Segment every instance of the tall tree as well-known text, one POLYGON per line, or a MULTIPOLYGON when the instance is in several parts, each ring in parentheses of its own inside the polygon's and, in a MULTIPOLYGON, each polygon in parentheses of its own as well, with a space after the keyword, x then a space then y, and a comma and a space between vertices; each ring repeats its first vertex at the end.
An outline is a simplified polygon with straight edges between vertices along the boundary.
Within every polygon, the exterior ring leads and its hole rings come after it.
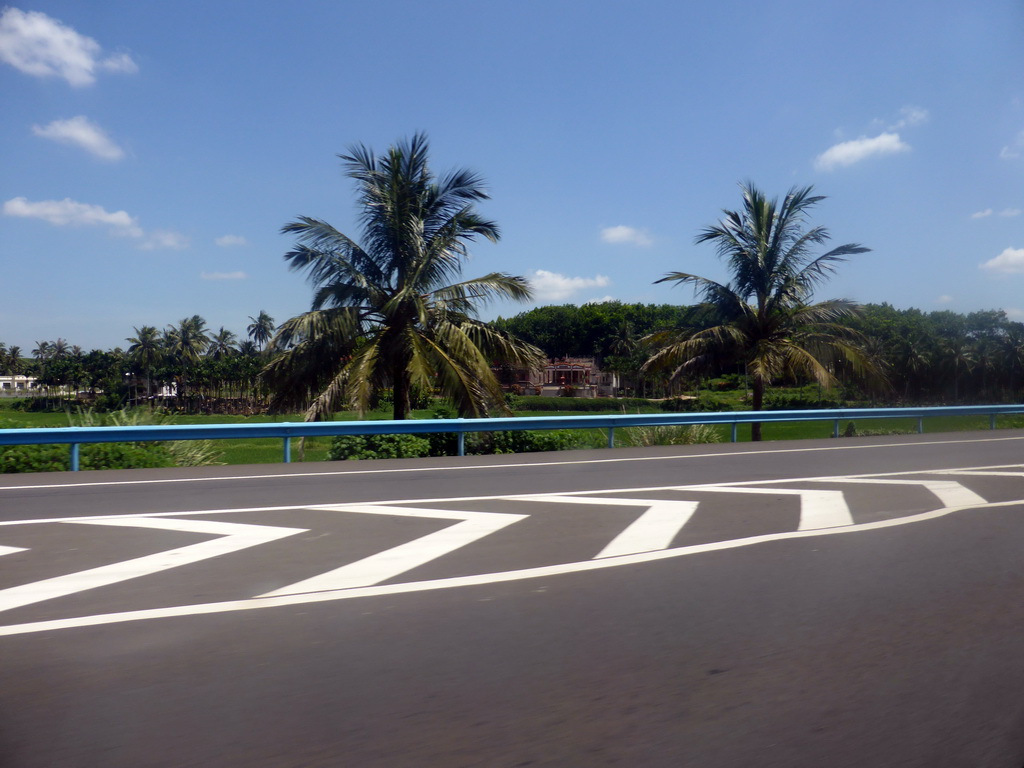
MULTIPOLYGON (((761 411, 766 388, 773 379, 785 375, 809 378, 829 387, 836 382, 829 364, 842 360, 858 373, 878 373, 864 352, 862 338, 842 321, 859 313, 858 304, 842 298, 809 304, 813 289, 833 273, 837 263, 870 250, 858 244, 845 244, 816 257, 810 252, 830 239, 823 227, 805 228, 805 213, 825 198, 813 195, 811 187, 791 189, 780 204, 749 184, 742 185, 743 207, 740 211, 725 210, 720 222, 703 230, 696 239, 696 243, 713 242, 733 277, 727 285, 686 272, 672 272, 657 281, 693 285, 699 296, 714 310, 718 323, 700 331, 671 331, 652 334, 646 340, 657 349, 646 365, 647 369, 674 368, 674 374, 699 369, 713 359, 727 359, 743 364, 751 377, 752 409, 761 411)), ((752 424, 752 440, 761 440, 761 423, 752 424)))
POLYGON ((272 338, 275 330, 274 320, 265 310, 260 310, 256 318, 249 316, 251 323, 247 328, 248 337, 257 344, 260 350, 263 350, 266 345, 272 338))
POLYGON ((176 365, 178 382, 177 393, 179 404, 186 403, 189 372, 197 363, 209 345, 210 340, 207 334, 206 322, 199 314, 180 320, 178 325, 167 329, 164 333, 165 349, 176 365))
POLYGON ((236 343, 237 339, 236 334, 221 327, 217 333, 212 336, 206 353, 217 360, 224 358, 236 351, 236 343))
POLYGON ((500 387, 490 367, 498 361, 527 366, 540 358, 540 351, 476 319, 477 307, 491 299, 527 300, 532 294, 525 278, 498 273, 458 282, 468 244, 478 236, 497 242, 498 226, 478 215, 473 204, 487 198, 481 178, 467 170, 455 170, 437 178, 428 167, 428 141, 419 133, 378 156, 361 144, 341 156, 347 175, 356 182, 363 235, 361 244, 323 221, 303 216, 281 230, 297 237, 297 245, 284 256, 292 270, 305 271, 315 290, 311 311, 288 320, 279 328, 273 345, 285 351, 264 369, 264 376, 274 394, 274 407, 307 406, 306 419, 320 419, 348 404, 364 412, 376 388, 393 387, 394 419, 408 418, 411 408, 410 396, 413 386, 429 391, 436 387, 465 415, 484 416, 490 407, 505 408, 500 387))
POLYGON ((135 336, 125 339, 129 344, 127 355, 132 364, 140 371, 146 372, 147 397, 152 398, 152 371, 161 361, 163 354, 160 333, 156 327, 143 325, 142 328, 134 327, 135 336))

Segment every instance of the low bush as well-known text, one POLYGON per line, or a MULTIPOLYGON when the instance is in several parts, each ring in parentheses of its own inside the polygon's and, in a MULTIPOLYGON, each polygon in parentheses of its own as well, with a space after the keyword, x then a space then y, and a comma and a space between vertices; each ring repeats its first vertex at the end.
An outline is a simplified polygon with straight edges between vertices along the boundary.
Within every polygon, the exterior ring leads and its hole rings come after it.
POLYGON ((568 397, 524 396, 519 398, 517 409, 525 411, 563 411, 596 412, 635 411, 640 408, 646 409, 659 406, 656 402, 641 398, 590 398, 568 397))
POLYGON ((400 434, 385 434, 383 435, 341 435, 333 438, 328 454, 328 460, 386 459, 394 458, 416 458, 430 456, 431 444, 429 440, 418 435, 400 434))
POLYGON ((684 413, 697 412, 724 412, 734 410, 728 402, 712 397, 704 395, 695 398, 678 397, 666 399, 661 402, 661 409, 668 412, 684 413))
POLYGON ((677 426, 668 425, 664 426, 635 427, 622 430, 623 436, 623 443, 628 446, 644 447, 666 445, 688 445, 714 443, 720 442, 721 438, 718 431, 712 425, 703 425, 677 426))

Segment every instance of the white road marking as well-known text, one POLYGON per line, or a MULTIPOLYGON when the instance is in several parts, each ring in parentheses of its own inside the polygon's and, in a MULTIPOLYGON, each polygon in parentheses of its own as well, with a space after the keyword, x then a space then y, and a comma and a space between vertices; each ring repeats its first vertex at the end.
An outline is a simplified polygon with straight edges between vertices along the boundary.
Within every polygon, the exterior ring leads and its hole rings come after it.
POLYGON ((1023 500, 990 503, 976 507, 947 507, 907 517, 860 524, 848 527, 786 532, 629 555, 504 572, 322 592, 300 594, 106 614, 37 622, 0 627, 0 637, 56 630, 100 626, 137 621, 213 614, 371 597, 388 596, 462 587, 477 586, 570 574, 621 566, 638 564, 783 540, 861 532, 902 526, 935 519, 972 508, 993 508, 1023 505, 1023 500))
POLYGON ((139 527, 163 530, 192 532, 220 536, 218 538, 154 554, 0 590, 0 612, 98 587, 116 583, 236 551, 303 532, 305 529, 196 520, 135 518, 131 519, 110 520, 74 519, 67 523, 139 527))
POLYGON ((803 531, 854 525, 852 516, 842 491, 825 491, 793 489, 741 487, 724 484, 695 486, 677 486, 673 490, 686 491, 716 492, 743 494, 792 495, 800 496, 800 521, 798 530, 803 531))
MULTIPOLYGON (((968 509, 1024 506, 1024 499, 990 503, 955 482, 906 479, 905 483, 926 486, 947 506, 920 514, 862 524, 839 524, 843 509, 834 503, 804 505, 803 500, 818 494, 843 494, 838 491, 798 491, 794 489, 762 487, 779 483, 808 482, 869 482, 916 475, 964 473, 1006 469, 1006 465, 945 470, 917 470, 866 475, 787 478, 720 484, 575 491, 559 494, 502 495, 410 500, 404 503, 437 503, 480 500, 549 500, 554 497, 574 503, 622 503, 650 505, 660 500, 615 498, 593 495, 665 490, 679 491, 802 494, 801 530, 675 548, 599 557, 589 561, 495 573, 408 583, 337 588, 324 591, 258 597, 244 600, 108 614, 0 627, 0 636, 67 628, 94 626, 147 619, 206 614, 421 591, 504 582, 592 570, 796 538, 873 530, 921 522, 968 509), (969 504, 948 504, 953 500, 981 502, 969 504), (809 515, 803 515, 805 505, 811 507, 809 515)), ((320 509, 374 513, 390 508, 391 513, 425 517, 447 517, 462 520, 471 513, 393 506, 397 501, 348 505, 298 505, 89 517, 74 517, 12 521, 5 524, 34 524, 56 522, 136 526, 171 529, 181 526, 231 526, 236 524, 166 519, 172 516, 202 515, 275 510, 320 509)), ((278 529, 283 537, 304 529, 278 529)), ((242 526, 267 530, 270 526, 242 526)))
POLYGON ((971 506, 987 503, 987 500, 958 482, 950 481, 919 480, 879 478, 874 479, 866 478, 846 478, 836 482, 867 484, 883 484, 921 486, 933 493, 944 506, 971 506))
POLYGON ((617 497, 567 495, 554 494, 547 495, 517 496, 516 501, 525 501, 642 507, 648 509, 606 546, 596 557, 601 558, 665 549, 669 547, 677 534, 688 521, 698 506, 698 502, 688 501, 640 499, 617 497))
POLYGON ((28 551, 24 548, 15 547, 7 546, 0 546, 0 556, 11 554, 22 551, 28 551))
POLYGON ((158 478, 142 480, 90 481, 71 483, 52 483, 32 485, 0 485, 0 492, 11 490, 22 491, 48 489, 201 482, 228 482, 252 480, 270 480, 307 477, 325 477, 345 475, 364 475, 475 470, 485 469, 500 470, 534 467, 699 459, 732 456, 757 456, 769 454, 806 453, 855 450, 876 450, 890 448, 1014 441, 1024 440, 1024 437, 999 437, 937 440, 900 443, 884 443, 860 445, 841 445, 810 448, 776 448, 756 450, 741 450, 659 456, 609 458, 465 465, 376 469, 355 469, 336 471, 277 473, 254 475, 233 475, 209 477, 174 478, 158 478))
POLYGON ((457 520, 457 524, 363 559, 259 596, 268 597, 370 586, 394 577, 463 547, 526 517, 527 515, 411 508, 377 505, 331 505, 319 508, 342 512, 457 520))

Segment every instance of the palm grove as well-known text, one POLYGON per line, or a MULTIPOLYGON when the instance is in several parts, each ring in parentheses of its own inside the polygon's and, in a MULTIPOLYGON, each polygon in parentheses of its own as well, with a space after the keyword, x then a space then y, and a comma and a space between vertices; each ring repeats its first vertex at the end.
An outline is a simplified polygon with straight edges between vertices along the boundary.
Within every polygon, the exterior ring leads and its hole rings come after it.
POLYGON ((499 240, 499 226, 479 215, 475 204, 488 199, 480 176, 459 168, 436 177, 429 166, 426 137, 418 134, 378 155, 359 145, 341 157, 346 174, 356 185, 361 231, 356 239, 323 221, 302 216, 282 228, 296 240, 284 257, 290 269, 305 273, 314 290, 310 310, 279 324, 263 310, 250 317, 244 339, 223 327, 213 332, 197 314, 161 329, 145 325, 134 328, 125 349, 83 351, 61 339, 38 342, 30 352, 0 343, 0 375, 34 374, 46 388, 102 392, 101 406, 117 408, 132 400, 159 401, 161 393, 177 393, 167 404, 185 410, 236 407, 245 410, 302 411, 307 419, 325 419, 341 409, 365 410, 389 401, 394 419, 409 418, 415 401, 442 397, 461 415, 480 416, 508 410, 496 371, 535 366, 548 357, 593 356, 603 369, 619 372, 625 393, 662 398, 713 383, 743 382, 753 409, 795 402, 769 394, 769 386, 811 384, 840 390, 848 398, 904 403, 976 402, 1018 399, 1024 382, 1024 326, 996 310, 965 315, 853 303, 845 299, 814 301, 812 294, 845 259, 868 250, 852 243, 826 250, 828 231, 807 221, 811 209, 824 200, 809 188, 794 188, 780 200, 769 198, 751 184, 742 186, 742 205, 697 235, 697 242, 713 245, 730 273, 725 284, 680 270, 655 278, 695 290, 700 303, 690 305, 586 304, 542 307, 487 323, 477 313, 493 299, 529 300, 531 293, 527 279, 499 272, 464 280, 461 269, 474 239, 499 240))

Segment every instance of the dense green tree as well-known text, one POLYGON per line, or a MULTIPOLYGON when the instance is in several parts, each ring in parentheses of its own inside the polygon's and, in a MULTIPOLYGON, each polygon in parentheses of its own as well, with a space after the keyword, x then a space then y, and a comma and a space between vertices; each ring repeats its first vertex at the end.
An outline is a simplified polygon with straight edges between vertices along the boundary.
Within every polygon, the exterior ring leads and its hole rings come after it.
POLYGON ((479 236, 495 242, 500 235, 496 224, 478 216, 474 204, 488 197, 477 174, 459 169, 436 178, 428 166, 428 142, 421 133, 378 156, 362 145, 341 156, 347 175, 357 183, 362 233, 361 244, 321 220, 305 217, 284 226, 282 232, 297 236, 296 246, 284 256, 292 270, 305 271, 315 290, 311 310, 282 324, 273 343, 282 353, 263 370, 274 396, 275 407, 305 406, 307 420, 321 419, 347 404, 365 411, 376 389, 393 387, 394 419, 404 419, 410 415, 412 389, 439 390, 464 415, 482 416, 492 407, 505 408, 500 387, 490 367, 498 361, 527 366, 540 356, 539 351, 476 319, 477 308, 491 299, 528 300, 531 291, 525 278, 498 273, 458 282, 469 243, 479 236))
MULTIPOLYGON (((812 195, 812 188, 793 188, 781 202, 768 198, 751 184, 743 185, 743 208, 739 211, 726 210, 720 222, 701 231, 695 242, 712 242, 732 275, 727 285, 689 273, 673 271, 658 281, 693 286, 718 319, 716 324, 706 329, 659 332, 647 338, 656 349, 646 366, 650 370, 672 368, 675 375, 707 365, 709 360, 726 358, 743 363, 751 379, 752 410, 761 410, 766 386, 781 376, 808 378, 830 387, 836 380, 829 366, 835 361, 844 361, 859 373, 870 373, 873 368, 863 350, 863 338, 842 322, 858 313, 858 305, 843 298, 809 304, 813 289, 827 278, 846 257, 870 250, 857 244, 845 244, 815 257, 810 251, 828 241, 828 232, 822 227, 805 228, 805 215, 824 197, 812 195)), ((761 440, 760 423, 752 424, 752 440, 761 440)))

